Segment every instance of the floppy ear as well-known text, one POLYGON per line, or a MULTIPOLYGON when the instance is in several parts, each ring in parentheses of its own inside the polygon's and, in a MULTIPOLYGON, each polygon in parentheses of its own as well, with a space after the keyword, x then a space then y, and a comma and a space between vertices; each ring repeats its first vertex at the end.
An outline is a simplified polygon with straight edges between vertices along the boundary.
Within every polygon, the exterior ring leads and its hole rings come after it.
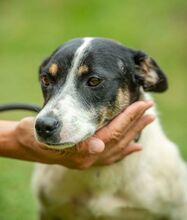
POLYGON ((135 76, 138 82, 143 88, 145 91, 162 92, 166 90, 167 90, 168 86, 167 79, 165 75, 156 62, 150 57, 143 52, 141 51, 133 51, 133 57, 136 69, 135 76))
POLYGON ((45 58, 41 64, 40 63, 39 69, 39 73, 41 73, 42 69, 43 68, 47 65, 51 57, 52 56, 45 58))

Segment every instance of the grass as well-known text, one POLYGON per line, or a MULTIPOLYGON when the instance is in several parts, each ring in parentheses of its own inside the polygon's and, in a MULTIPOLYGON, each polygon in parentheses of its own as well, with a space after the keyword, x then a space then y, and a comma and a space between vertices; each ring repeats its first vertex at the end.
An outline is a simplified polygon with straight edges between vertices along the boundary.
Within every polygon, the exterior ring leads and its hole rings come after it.
MULTIPOLYGON (((139 48, 144 50, 155 58, 168 75, 170 88, 167 93, 155 95, 161 114, 161 119, 168 136, 179 145, 184 158, 187 159, 187 118, 186 114, 187 104, 187 89, 186 85, 187 77, 187 64, 186 60, 187 54, 185 47, 187 43, 187 1, 183 0, 162 0, 152 1, 144 0, 140 1, 136 0, 113 0, 109 1, 105 0, 97 0, 83 1, 67 0, 59 1, 55 0, 39 1, 35 0, 31 1, 15 0, 8 1, 2 0, 0 3, 0 58, 0 103, 15 102, 24 102, 35 103, 41 105, 42 98, 37 78, 37 69, 41 61, 56 47, 68 39, 83 36, 99 36, 113 38, 118 40, 130 47, 139 48)), ((24 219, 31 220, 36 219, 35 204, 30 188, 30 179, 33 164, 9 159, 0 159, 0 220, 17 220, 24 219)), ((28 115, 30 113, 20 112, 0 114, 0 119, 12 119, 16 120, 28 115)))

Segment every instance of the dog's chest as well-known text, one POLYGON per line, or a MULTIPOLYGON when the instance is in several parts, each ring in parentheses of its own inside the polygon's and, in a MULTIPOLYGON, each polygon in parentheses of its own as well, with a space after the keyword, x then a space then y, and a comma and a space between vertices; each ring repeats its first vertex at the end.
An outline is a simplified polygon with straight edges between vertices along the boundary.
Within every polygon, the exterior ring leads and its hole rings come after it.
POLYGON ((34 183, 38 186, 36 187, 42 188, 46 195, 50 195, 49 196, 50 201, 54 195, 55 200, 64 200, 72 198, 72 199, 79 197, 83 197, 89 199, 95 196, 102 194, 117 194, 123 183, 122 171, 119 165, 115 165, 109 167, 101 168, 94 168, 84 171, 69 170, 60 166, 55 166, 39 165, 39 167, 36 171, 34 177, 34 183), (42 175, 43 179, 39 177, 42 175))
MULTIPOLYGON (((134 202, 138 199, 130 197, 130 189, 124 179, 122 164, 119 163, 109 167, 91 169, 87 171, 78 171, 70 170, 57 166, 41 166, 38 172, 43 172, 43 177, 45 174, 45 178, 39 180, 37 190, 40 200, 45 207, 60 216, 63 216, 67 219, 74 219, 75 215, 83 219, 83 215, 84 216, 108 216, 109 217, 120 216, 122 212, 128 213, 129 219, 132 216, 134 220, 137 213, 137 220, 139 216, 143 216, 145 220, 147 216, 150 217, 150 213, 145 212, 145 210, 136 210, 136 207, 141 207, 134 202)), ((35 179, 37 182, 37 174, 35 179)))

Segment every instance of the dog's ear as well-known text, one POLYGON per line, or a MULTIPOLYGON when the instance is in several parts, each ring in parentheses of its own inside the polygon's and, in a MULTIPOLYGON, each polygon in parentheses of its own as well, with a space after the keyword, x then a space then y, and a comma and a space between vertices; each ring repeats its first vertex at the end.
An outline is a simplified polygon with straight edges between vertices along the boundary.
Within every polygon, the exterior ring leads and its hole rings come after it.
POLYGON ((167 79, 165 75, 161 69, 155 61, 150 57, 143 52, 141 51, 133 51, 132 49, 133 58, 135 65, 136 70, 135 72, 135 76, 138 83, 142 86, 145 91, 160 92, 167 90, 168 86, 167 79))
POLYGON ((51 57, 52 56, 48 57, 45 59, 43 61, 39 67, 39 73, 41 73, 42 69, 43 68, 47 65, 51 57))

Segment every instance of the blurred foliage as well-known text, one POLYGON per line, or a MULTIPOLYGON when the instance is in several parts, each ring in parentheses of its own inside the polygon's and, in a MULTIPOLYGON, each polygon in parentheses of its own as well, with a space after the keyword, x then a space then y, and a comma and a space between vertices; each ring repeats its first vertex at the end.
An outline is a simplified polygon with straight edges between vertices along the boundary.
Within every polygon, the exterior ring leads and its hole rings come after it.
MULTIPOLYGON (((88 0, 58 0, 34 0, 30 1, 18 0, 0 0, 0 7, 0 103, 15 102, 24 102, 42 104, 42 98, 37 77, 37 69, 41 61, 59 45, 72 38, 84 36, 101 36, 118 40, 130 47, 142 49, 154 57, 168 75, 170 88, 167 93, 155 95, 161 114, 161 118, 164 128, 167 132, 168 136, 180 146, 184 158, 187 158, 187 128, 187 118, 186 114, 187 104, 187 85, 186 87, 187 76, 186 72, 187 68, 187 0, 159 0, 155 1, 143 0, 88 0)), ((30 178, 32 170, 32 164, 30 163, 6 159, 0 159, 0 220, 17 220, 24 219, 31 220, 36 219, 36 210, 35 203, 30 188, 30 178)), ((30 114, 23 112, 16 112, 14 113, 4 113, 0 115, 0 119, 19 119, 30 114)))

